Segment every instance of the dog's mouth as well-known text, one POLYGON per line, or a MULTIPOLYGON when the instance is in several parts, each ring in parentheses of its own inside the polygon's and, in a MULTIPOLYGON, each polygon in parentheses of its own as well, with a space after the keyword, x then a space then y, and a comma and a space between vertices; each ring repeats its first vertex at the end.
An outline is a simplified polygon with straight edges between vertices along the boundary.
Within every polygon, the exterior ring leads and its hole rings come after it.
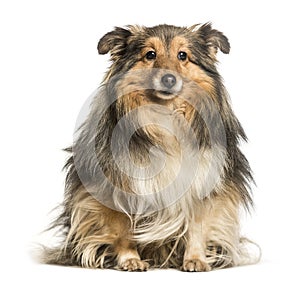
POLYGON ((155 89, 151 91, 152 96, 153 96, 158 99, 163 100, 171 100, 180 94, 178 93, 180 92, 176 92, 161 90, 155 90, 155 89))
POLYGON ((172 95, 175 93, 168 91, 160 91, 159 93, 163 95, 170 96, 168 95, 172 95))

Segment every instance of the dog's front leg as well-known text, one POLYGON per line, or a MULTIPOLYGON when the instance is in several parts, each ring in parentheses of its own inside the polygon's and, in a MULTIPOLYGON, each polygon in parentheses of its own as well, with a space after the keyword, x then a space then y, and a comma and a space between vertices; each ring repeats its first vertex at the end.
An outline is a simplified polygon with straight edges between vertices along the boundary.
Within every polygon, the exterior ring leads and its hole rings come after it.
POLYGON ((128 271, 145 271, 149 268, 149 264, 146 262, 141 260, 139 255, 137 251, 135 243, 126 239, 120 239, 116 241, 115 246, 115 250, 117 254, 118 269, 128 271))
POLYGON ((209 271, 212 269, 206 261, 206 254, 205 256, 206 248, 206 232, 205 225, 201 219, 197 218, 190 219, 188 230, 186 236, 186 247, 185 251, 183 264, 182 269, 185 271, 194 272, 209 271))

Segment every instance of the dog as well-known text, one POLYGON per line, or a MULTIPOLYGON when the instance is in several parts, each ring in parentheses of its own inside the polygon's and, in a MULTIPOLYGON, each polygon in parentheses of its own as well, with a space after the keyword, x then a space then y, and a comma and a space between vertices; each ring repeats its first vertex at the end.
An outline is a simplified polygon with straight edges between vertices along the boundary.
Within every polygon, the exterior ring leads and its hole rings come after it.
POLYGON ((91 268, 113 268, 129 271, 145 271, 150 268, 174 268, 191 272, 198 272, 250 263, 256 260, 243 250, 247 240, 240 235, 239 216, 241 208, 250 211, 253 205, 251 186, 253 179, 249 163, 239 148, 240 140, 248 141, 244 131, 232 110, 227 93, 217 69, 217 51, 229 54, 230 45, 226 36, 213 28, 210 23, 188 27, 180 27, 169 25, 160 25, 152 27, 135 26, 118 27, 103 36, 98 43, 98 53, 102 55, 110 53, 111 65, 89 108, 89 112, 75 133, 73 145, 65 150, 71 154, 65 165, 67 173, 65 195, 61 213, 51 227, 60 229, 63 239, 58 247, 45 249, 43 261, 52 264, 73 265, 91 268))

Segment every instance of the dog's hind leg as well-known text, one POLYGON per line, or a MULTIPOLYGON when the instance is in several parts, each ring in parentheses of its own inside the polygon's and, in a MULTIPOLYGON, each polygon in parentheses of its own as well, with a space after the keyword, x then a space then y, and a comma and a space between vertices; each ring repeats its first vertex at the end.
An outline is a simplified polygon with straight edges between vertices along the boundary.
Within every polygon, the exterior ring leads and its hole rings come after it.
POLYGON ((110 268, 114 267, 118 269, 132 271, 143 271, 148 269, 148 263, 141 261, 134 242, 132 241, 131 224, 129 217, 123 213, 111 209, 103 205, 90 195, 84 188, 80 188, 72 199, 70 228, 65 243, 65 248, 74 261, 74 264, 78 264, 85 267, 98 268, 110 268))

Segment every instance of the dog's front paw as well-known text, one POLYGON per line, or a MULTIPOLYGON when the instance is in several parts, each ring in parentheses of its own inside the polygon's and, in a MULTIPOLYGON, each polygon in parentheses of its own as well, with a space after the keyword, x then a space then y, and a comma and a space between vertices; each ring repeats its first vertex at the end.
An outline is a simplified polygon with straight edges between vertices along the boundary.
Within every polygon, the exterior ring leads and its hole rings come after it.
POLYGON ((184 271, 191 272, 199 272, 210 271, 211 269, 211 268, 208 263, 204 262, 199 259, 188 259, 183 262, 182 270, 184 271))
POLYGON ((131 258, 124 261, 120 266, 119 264, 119 268, 120 270, 129 271, 147 271, 149 267, 149 264, 146 262, 136 258, 131 258))

